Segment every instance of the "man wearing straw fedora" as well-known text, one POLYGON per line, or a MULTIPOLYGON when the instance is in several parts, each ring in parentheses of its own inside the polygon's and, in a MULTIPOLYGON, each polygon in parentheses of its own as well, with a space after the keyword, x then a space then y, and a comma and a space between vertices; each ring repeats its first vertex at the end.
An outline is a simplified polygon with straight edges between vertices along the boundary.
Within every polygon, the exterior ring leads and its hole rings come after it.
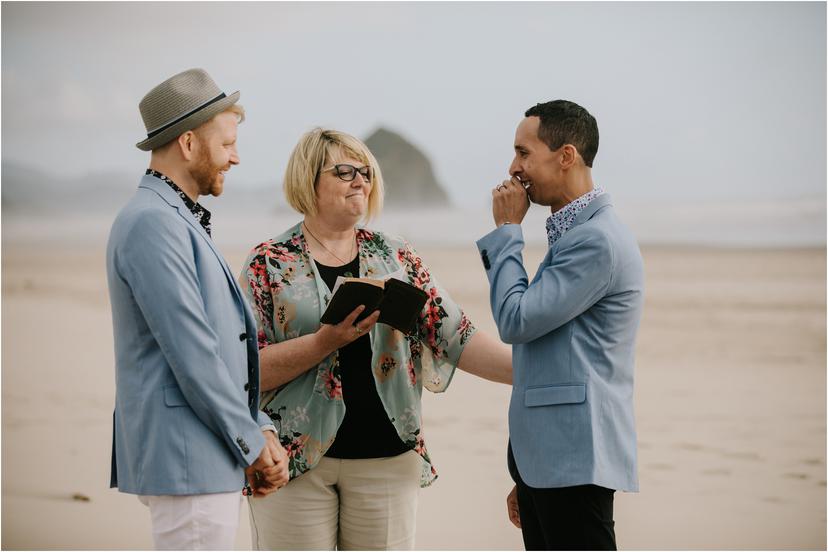
POLYGON ((210 213, 198 203, 199 195, 221 195, 226 172, 240 161, 236 149, 237 126, 245 114, 238 104, 239 92, 226 96, 203 69, 191 69, 173 76, 151 90, 138 105, 148 134, 136 147, 151 154, 149 166, 133 197, 114 220, 107 248, 107 270, 113 321, 116 368, 116 397, 114 417, 111 486, 138 496, 150 510, 155 548, 160 549, 234 549, 242 489, 247 478, 253 492, 265 495, 287 483, 287 459, 267 416, 258 409, 259 371, 255 321, 229 268, 211 239, 210 213))

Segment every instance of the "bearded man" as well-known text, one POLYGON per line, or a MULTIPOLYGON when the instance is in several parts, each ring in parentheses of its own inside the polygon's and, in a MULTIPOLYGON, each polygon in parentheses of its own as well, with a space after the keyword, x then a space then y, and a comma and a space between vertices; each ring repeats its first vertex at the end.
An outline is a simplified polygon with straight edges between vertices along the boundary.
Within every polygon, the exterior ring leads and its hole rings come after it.
POLYGON ((237 125, 245 118, 236 93, 226 96, 203 69, 191 69, 173 76, 151 90, 138 105, 148 134, 136 147, 151 152, 150 164, 135 194, 114 220, 108 243, 106 263, 112 312, 116 370, 116 396, 114 417, 111 486, 138 496, 150 511, 156 549, 233 549, 246 475, 253 492, 264 496, 288 482, 287 459, 268 417, 259 410, 259 371, 255 321, 227 264, 211 239, 210 213, 197 202, 201 195, 221 195, 227 170, 240 162, 236 147, 237 125))

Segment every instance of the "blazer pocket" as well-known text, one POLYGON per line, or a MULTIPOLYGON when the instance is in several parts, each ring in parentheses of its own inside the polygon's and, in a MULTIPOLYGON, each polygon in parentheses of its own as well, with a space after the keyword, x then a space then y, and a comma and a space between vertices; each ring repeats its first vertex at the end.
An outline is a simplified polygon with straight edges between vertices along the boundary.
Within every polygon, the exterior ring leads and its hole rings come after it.
POLYGON ((570 404, 583 403, 586 398, 586 384, 563 384, 561 385, 555 385, 529 388, 525 392, 525 407, 532 407, 562 404, 570 404))
POLYGON ((164 396, 165 404, 170 407, 181 406, 189 406, 179 387, 176 385, 169 385, 164 387, 164 396))

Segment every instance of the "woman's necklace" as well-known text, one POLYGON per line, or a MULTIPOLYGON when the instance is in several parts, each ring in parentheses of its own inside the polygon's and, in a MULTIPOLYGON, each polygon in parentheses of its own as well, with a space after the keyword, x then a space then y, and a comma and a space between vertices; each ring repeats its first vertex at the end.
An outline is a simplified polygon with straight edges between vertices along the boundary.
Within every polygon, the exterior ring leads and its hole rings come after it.
MULTIPOLYGON (((348 264, 349 261, 346 261, 342 259, 337 255, 312 233, 304 222, 302 224, 306 232, 324 249, 344 265, 344 264, 348 264)), ((353 257, 354 246, 355 240, 351 244, 349 251, 349 257, 353 257)))

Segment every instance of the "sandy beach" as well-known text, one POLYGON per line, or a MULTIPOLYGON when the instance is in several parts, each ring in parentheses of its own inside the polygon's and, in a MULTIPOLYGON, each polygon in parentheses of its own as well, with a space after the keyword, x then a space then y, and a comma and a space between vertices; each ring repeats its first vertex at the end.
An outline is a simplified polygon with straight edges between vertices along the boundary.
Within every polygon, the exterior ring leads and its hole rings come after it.
MULTIPOLYGON (((620 549, 826 549, 826 248, 781 250, 644 247, 648 291, 638 344, 636 395, 641 493, 616 495, 616 530, 620 549)), ((135 497, 108 489, 114 389, 112 335, 102 246, 63 246, 44 243, 33 248, 4 242, 2 256, 2 549, 150 549, 149 513, 135 497)), ((460 373, 444 395, 425 394, 425 432, 440 478, 420 495, 417 547, 421 549, 523 549, 520 534, 507 520, 504 498, 512 486, 505 467, 506 418, 510 389, 460 373)), ((424 260, 481 329, 493 332, 485 276, 473 245, 460 248, 419 247, 424 260)), ((249 549, 250 539, 245 508, 236 548, 249 549)), ((237 248, 224 251, 236 273, 247 251, 237 248)), ((524 259, 532 274, 543 249, 531 248, 524 259)))

